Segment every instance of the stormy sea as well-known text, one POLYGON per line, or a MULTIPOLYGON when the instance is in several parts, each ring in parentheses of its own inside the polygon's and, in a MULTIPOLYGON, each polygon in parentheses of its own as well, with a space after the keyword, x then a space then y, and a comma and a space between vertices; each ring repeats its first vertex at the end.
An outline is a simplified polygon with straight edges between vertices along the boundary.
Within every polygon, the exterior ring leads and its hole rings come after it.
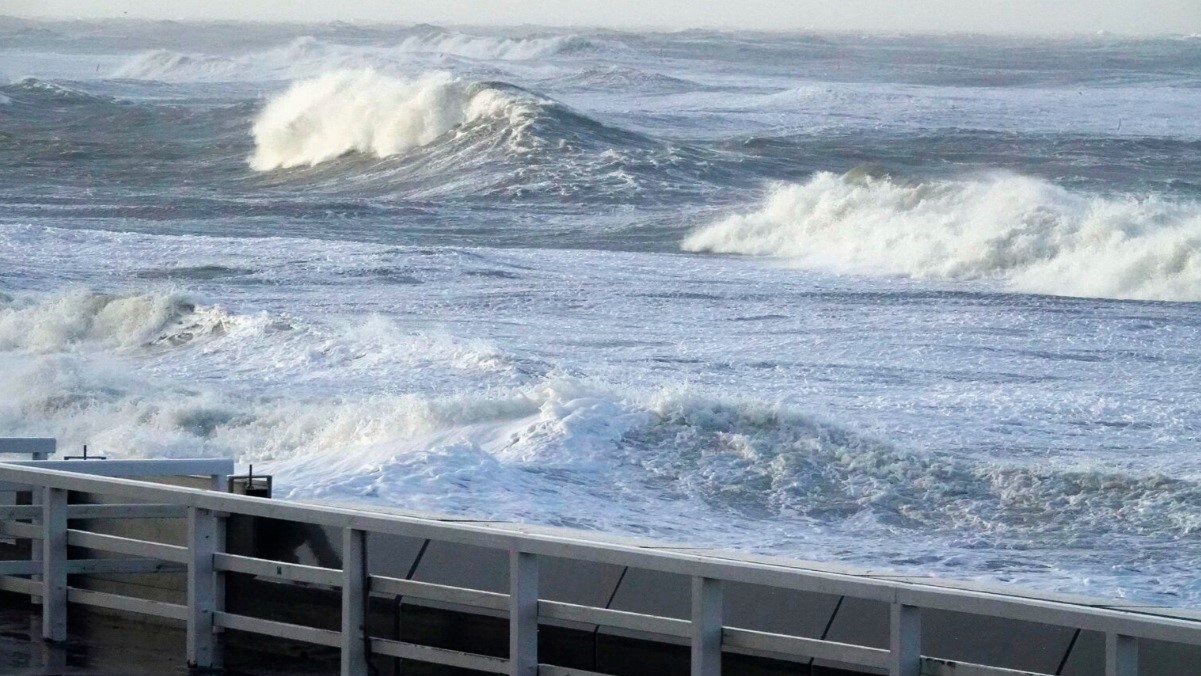
POLYGON ((68 451, 84 444, 111 457, 230 457, 275 476, 277 496, 452 513, 641 536, 693 545, 1201 606, 1201 96, 1201 36, 1028 38, 837 33, 635 32, 525 28, 140 22, 45 22, 0 18, 0 436, 55 436, 68 451))

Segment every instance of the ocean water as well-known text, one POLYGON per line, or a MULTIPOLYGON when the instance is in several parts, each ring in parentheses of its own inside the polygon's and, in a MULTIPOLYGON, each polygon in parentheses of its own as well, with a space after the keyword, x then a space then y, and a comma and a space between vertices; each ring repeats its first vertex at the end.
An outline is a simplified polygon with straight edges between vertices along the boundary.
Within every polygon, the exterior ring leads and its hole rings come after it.
POLYGON ((0 435, 47 435, 122 457, 226 456, 273 473, 282 496, 433 510, 646 536, 693 544, 1195 606, 1201 598, 1201 114, 1201 39, 1181 35, 1150 39, 683 32, 671 33, 320 25, 34 22, 0 18, 0 435))

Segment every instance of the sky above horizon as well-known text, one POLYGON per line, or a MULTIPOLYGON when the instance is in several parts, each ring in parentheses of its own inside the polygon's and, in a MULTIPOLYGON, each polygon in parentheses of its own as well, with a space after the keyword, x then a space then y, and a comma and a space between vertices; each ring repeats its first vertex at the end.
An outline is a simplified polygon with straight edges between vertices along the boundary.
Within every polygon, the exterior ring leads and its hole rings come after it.
POLYGON ((315 22, 336 20, 366 22, 543 25, 681 28, 732 28, 782 30, 804 29, 937 32, 1042 33, 1201 34, 1201 0, 915 0, 609 0, 600 3, 595 0, 403 0, 360 0, 337 7, 325 0, 151 0, 0 0, 0 14, 54 18, 139 18, 193 20, 214 19, 315 22))

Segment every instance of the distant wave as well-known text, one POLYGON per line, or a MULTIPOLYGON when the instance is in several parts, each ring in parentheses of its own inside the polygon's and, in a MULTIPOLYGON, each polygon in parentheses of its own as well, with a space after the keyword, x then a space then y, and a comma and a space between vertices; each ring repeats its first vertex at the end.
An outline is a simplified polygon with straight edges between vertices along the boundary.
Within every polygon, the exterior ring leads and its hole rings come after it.
POLYGON ((338 69, 374 67, 389 68, 405 65, 417 55, 440 55, 485 62, 534 60, 560 55, 587 53, 614 47, 582 36, 568 35, 517 38, 474 35, 427 27, 393 45, 356 45, 325 41, 309 36, 299 37, 283 45, 255 52, 236 54, 187 53, 165 49, 147 51, 133 56, 110 73, 110 77, 121 79, 174 81, 236 81, 260 79, 290 79, 338 69))
POLYGON ((239 65, 237 59, 196 53, 190 54, 161 49, 141 53, 132 57, 111 73, 111 77, 121 79, 170 81, 179 79, 195 80, 224 79, 236 73, 239 65))
POLYGON ((1040 179, 1006 175, 972 180, 905 183, 888 177, 872 177, 856 172, 843 176, 822 172, 802 184, 777 185, 757 210, 731 217, 693 232, 681 243, 685 250, 783 257, 802 267, 855 273, 961 280, 1001 280, 1017 291, 1073 296, 1185 301, 1201 301, 1201 203, 1150 196, 1104 197, 1073 192, 1040 179))
POLYGON ((0 93, 10 105, 13 101, 50 99, 60 103, 77 104, 95 102, 112 102, 111 98, 88 93, 62 84, 41 79, 29 77, 0 87, 0 93))
POLYGON ((395 48, 401 52, 426 52, 451 55, 478 60, 530 60, 559 54, 588 52, 598 48, 597 43, 585 37, 572 35, 514 38, 472 35, 448 31, 436 30, 428 34, 408 37, 395 48))
POLYGON ((589 67, 577 72, 562 76, 557 76, 548 82, 558 86, 569 87, 619 89, 636 89, 650 91, 664 91, 673 92, 703 89, 703 85, 690 80, 635 68, 611 65, 589 67))

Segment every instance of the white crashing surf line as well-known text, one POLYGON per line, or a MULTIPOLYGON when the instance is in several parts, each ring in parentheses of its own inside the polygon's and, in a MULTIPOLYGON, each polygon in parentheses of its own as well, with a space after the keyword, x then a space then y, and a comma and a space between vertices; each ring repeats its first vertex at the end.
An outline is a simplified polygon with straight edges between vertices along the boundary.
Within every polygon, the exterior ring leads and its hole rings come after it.
POLYGON ((684 250, 777 257, 803 268, 847 273, 952 280, 996 280, 1017 291, 1072 296, 1152 300, 1201 301, 1201 203, 1149 197, 1108 197, 1073 192, 1040 179, 1010 175, 952 181, 903 182, 885 178, 860 177, 820 172, 805 183, 776 185, 757 209, 734 215, 693 232, 681 243, 684 250))

